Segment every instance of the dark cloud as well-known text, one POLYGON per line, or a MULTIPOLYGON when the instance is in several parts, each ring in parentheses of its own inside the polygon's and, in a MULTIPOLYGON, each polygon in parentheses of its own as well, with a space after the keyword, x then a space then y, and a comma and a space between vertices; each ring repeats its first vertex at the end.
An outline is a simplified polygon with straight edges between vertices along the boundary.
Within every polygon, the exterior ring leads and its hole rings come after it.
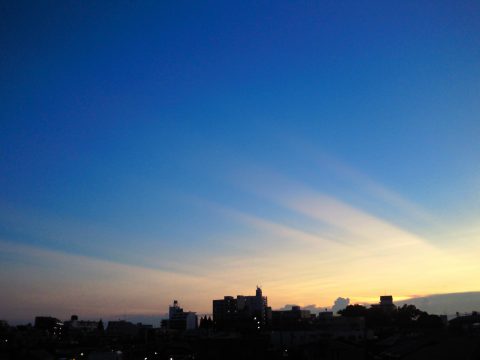
POLYGON ((453 315, 457 312, 462 313, 476 311, 480 311, 480 292, 467 292, 463 293, 437 294, 422 297, 418 297, 396 302, 394 303, 400 306, 404 304, 411 304, 424 311, 434 314, 440 314, 453 315))
POLYGON ((284 311, 291 310, 293 306, 297 306, 299 305, 291 304, 287 304, 282 307, 277 310, 284 311))
POLYGON ((338 311, 345 309, 350 303, 350 299, 348 298, 338 297, 335 301, 332 307, 332 311, 335 315, 338 311))
MULTIPOLYGON (((328 311, 330 309, 328 308, 322 307, 318 307, 314 304, 309 304, 311 305, 307 305, 300 308, 303 310, 308 310, 312 313, 317 314, 320 312, 328 311)), ((299 306, 297 305, 291 304, 287 304, 281 308, 277 309, 283 311, 287 310, 291 310, 293 306, 299 306)))
POLYGON ((317 313, 325 311, 328 311, 328 308, 320 307, 318 307, 314 304, 303 307, 303 309, 308 310, 309 310, 313 313, 317 313))

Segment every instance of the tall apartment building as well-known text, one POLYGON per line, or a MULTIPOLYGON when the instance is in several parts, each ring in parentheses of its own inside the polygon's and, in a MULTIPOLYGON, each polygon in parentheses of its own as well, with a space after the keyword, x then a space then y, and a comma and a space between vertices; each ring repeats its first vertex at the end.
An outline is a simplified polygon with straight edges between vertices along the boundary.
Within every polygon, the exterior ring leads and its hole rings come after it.
POLYGON ((271 315, 271 309, 268 305, 268 301, 266 296, 263 296, 261 288, 257 286, 255 295, 249 296, 239 295, 235 298, 231 296, 226 296, 222 299, 218 300, 213 300, 213 320, 215 324, 227 324, 238 323, 248 321, 253 321, 253 324, 259 329, 269 322, 271 315))

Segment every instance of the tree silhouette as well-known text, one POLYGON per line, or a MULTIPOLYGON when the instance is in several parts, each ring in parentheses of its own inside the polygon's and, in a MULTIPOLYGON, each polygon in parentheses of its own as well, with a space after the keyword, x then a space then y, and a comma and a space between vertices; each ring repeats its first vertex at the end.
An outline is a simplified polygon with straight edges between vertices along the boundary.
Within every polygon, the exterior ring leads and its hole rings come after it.
POLYGON ((102 319, 100 319, 100 321, 98 323, 97 330, 101 333, 105 332, 104 331, 104 325, 102 319))
POLYGON ((357 304, 353 305, 349 305, 344 309, 337 312, 339 314, 346 317, 366 317, 368 312, 368 310, 365 306, 357 304))

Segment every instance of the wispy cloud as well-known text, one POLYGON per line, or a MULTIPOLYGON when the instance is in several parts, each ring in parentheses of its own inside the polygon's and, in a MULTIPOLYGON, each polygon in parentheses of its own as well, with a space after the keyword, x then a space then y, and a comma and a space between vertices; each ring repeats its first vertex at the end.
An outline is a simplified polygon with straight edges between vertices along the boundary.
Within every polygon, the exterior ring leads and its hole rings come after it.
POLYGON ((168 272, 172 271, 185 274, 197 274, 201 271, 195 262, 184 262, 185 257, 194 257, 194 248, 183 248, 179 245, 156 234, 146 235, 102 225, 89 221, 77 219, 31 208, 20 208, 4 203, 0 203, 0 222, 5 230, 4 237, 11 239, 16 239, 16 243, 28 245, 37 245, 47 249, 57 250, 67 254, 85 256, 92 258, 135 266, 140 266, 168 272))
POLYGON ((432 215, 419 205, 401 195, 393 190, 373 179, 369 176, 350 165, 324 152, 315 151, 312 155, 319 167, 323 168, 328 167, 330 171, 354 184, 364 192, 373 197, 382 201, 401 211, 404 216, 432 224, 439 225, 439 222, 432 215))
POLYGON ((15 244, 7 241, 0 241, 0 254, 3 266, 0 275, 0 287, 9 290, 3 293, 0 302, 3 318, 21 318, 27 314, 49 314, 64 318, 72 313, 96 317, 127 313, 128 314, 163 314, 172 299, 179 297, 187 307, 196 307, 201 303, 207 304, 213 291, 220 285, 207 277, 168 272, 138 266, 128 265, 82 256, 63 253, 31 246, 15 244))
POLYGON ((366 195, 371 199, 373 198, 391 206, 400 212, 402 216, 433 225, 438 226, 442 224, 428 211, 420 205, 389 187, 374 179, 354 166, 327 152, 307 141, 290 136, 284 140, 298 156, 309 161, 313 168, 333 179, 346 183, 350 187, 366 195))
MULTIPOLYGON (((88 314, 163 313, 173 297, 181 300, 186 307, 201 312, 211 312, 211 298, 252 293, 256 284, 263 285, 273 307, 289 304, 329 306, 340 293, 348 296, 352 302, 376 302, 378 295, 387 292, 400 299, 412 293, 420 294, 472 290, 477 290, 480 268, 474 252, 461 247, 446 249, 435 245, 420 234, 358 204, 271 171, 259 169, 244 175, 250 178, 247 185, 241 184, 243 191, 255 200, 240 205, 199 198, 190 198, 191 206, 197 206, 221 223, 228 219, 229 226, 222 231, 215 229, 207 236, 195 236, 199 243, 191 241, 188 247, 161 239, 145 238, 65 218, 25 211, 1 211, 2 222, 12 229, 11 233, 21 239, 23 245, 9 241, 0 242, 1 265, 0 284, 12 290, 1 301, 8 314, 37 313, 76 312, 88 314), (255 205, 264 206, 272 211, 259 211, 255 205), (37 237, 30 244, 22 238, 37 237), (23 294, 35 294, 27 298, 23 294)), ((410 205, 367 180, 356 180, 369 193, 378 192, 377 196, 407 211, 410 205)), ((476 248, 475 241, 468 249, 476 248)))
POLYGON ((421 242, 423 240, 415 235, 368 213, 347 204, 330 196, 310 191, 300 191, 298 196, 287 198, 278 197, 278 201, 283 205, 306 216, 316 219, 348 232, 351 236, 351 244, 365 243, 369 246, 391 246, 393 247, 411 245, 421 242))
MULTIPOLYGON (((307 249, 300 256, 281 257, 288 265, 302 280, 301 292, 312 296, 316 287, 317 297, 322 290, 331 294, 344 292, 346 288, 352 300, 370 302, 386 291, 394 293, 397 297, 404 298, 413 291, 420 293, 430 292, 434 289, 476 289, 477 286, 471 274, 480 274, 480 269, 467 250, 460 247, 454 253, 436 245, 416 232, 392 222, 383 217, 333 196, 314 189, 310 186, 291 179, 277 172, 258 167, 244 176, 239 184, 245 191, 296 216, 300 215, 316 223, 317 231, 307 233, 317 235, 304 237, 304 232, 298 233, 277 219, 274 224, 254 216, 241 216, 253 226, 268 230, 280 237, 287 234, 294 238, 305 239, 309 241, 296 241, 297 246, 307 249), (311 247, 317 240, 319 244, 328 242, 328 250, 324 253, 311 247), (326 227, 330 230, 327 238, 322 233, 326 227), (327 259, 336 259, 331 264, 327 259), (313 276, 316 272, 318 281, 313 276)), ((390 201, 390 205, 401 207, 406 212, 411 211, 414 206, 400 197, 365 179, 358 182, 370 187, 367 192, 374 192, 385 201, 390 201)), ((428 214, 423 213, 425 219, 433 220, 428 214)))

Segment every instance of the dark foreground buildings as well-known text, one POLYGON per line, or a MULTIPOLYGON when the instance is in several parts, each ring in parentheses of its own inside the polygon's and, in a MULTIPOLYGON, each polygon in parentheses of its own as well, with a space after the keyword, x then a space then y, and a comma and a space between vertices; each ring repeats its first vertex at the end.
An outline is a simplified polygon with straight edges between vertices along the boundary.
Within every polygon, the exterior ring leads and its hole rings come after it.
POLYGON ((175 300, 169 308, 169 317, 162 322, 162 327, 155 328, 150 325, 136 324, 123 320, 109 321, 104 328, 103 321, 81 320, 75 314, 69 320, 64 322, 52 317, 36 317, 34 325, 10 326, 4 321, 0 321, 0 360, 23 359, 57 360, 61 359, 120 360, 136 359, 185 360, 264 359, 268 360, 293 359, 305 360, 398 359, 410 360, 425 359, 480 359, 480 316, 475 312, 468 314, 459 314, 447 322, 445 317, 428 314, 411 305, 395 306, 391 296, 382 296, 379 303, 371 306, 351 305, 335 314, 329 311, 317 313, 295 306, 290 309, 271 311, 266 298, 259 287, 254 295, 226 296, 222 299, 213 301, 213 319, 208 315, 203 315, 199 325, 195 313, 183 310, 175 300))

